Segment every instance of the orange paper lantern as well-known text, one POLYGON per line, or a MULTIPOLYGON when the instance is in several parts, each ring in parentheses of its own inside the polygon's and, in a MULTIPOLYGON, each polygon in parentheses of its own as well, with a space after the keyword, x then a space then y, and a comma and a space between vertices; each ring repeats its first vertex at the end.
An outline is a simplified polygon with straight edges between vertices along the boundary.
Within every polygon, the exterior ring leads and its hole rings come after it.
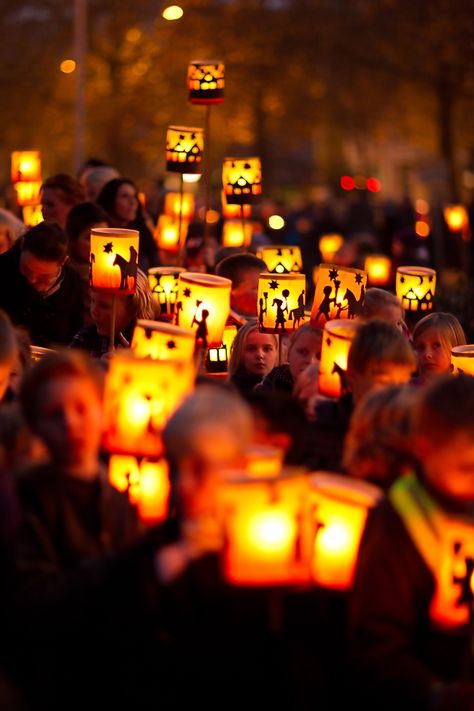
POLYGON ((138 264, 139 232, 135 230, 112 228, 91 228, 90 257, 90 284, 92 289, 102 289, 110 291, 115 291, 125 294, 134 293, 136 286, 136 279, 138 264))
POLYGON ((323 262, 331 262, 334 258, 336 254, 343 245, 344 243, 344 238, 341 234, 333 233, 321 235, 319 242, 319 249, 323 262))
POLYGON ((174 311, 178 289, 179 274, 186 270, 181 267, 156 267, 148 270, 148 281, 154 297, 160 307, 160 315, 172 315, 174 311))
POLYGON ((209 348, 206 359, 206 372, 213 374, 225 374, 228 370, 228 364, 232 345, 237 333, 237 328, 235 325, 225 326, 222 344, 216 348, 209 348))
POLYGON ((311 322, 314 326, 322 328, 327 321, 341 318, 352 319, 359 316, 364 300, 367 281, 367 273, 362 270, 330 264, 320 264, 311 316, 311 322))
POLYGON ((188 221, 182 220, 180 230, 179 218, 168 215, 160 215, 157 222, 154 233, 155 241, 160 249, 172 251, 178 251, 180 246, 184 242, 188 229, 188 221))
POLYGON ((174 192, 168 192, 165 197, 164 210, 165 214, 171 217, 178 218, 180 213, 180 206, 181 208, 181 219, 188 222, 194 217, 195 203, 194 195, 189 192, 181 194, 174 192))
POLYGON ((166 147, 166 159, 167 163, 166 167, 167 171, 176 172, 183 174, 188 173, 200 173, 202 170, 202 160, 204 145, 203 129, 199 128, 176 126, 169 126, 167 130, 166 147))
POLYGON ((137 460, 134 456, 124 455, 112 455, 109 461, 109 483, 120 491, 127 492, 131 503, 136 505, 140 519, 147 524, 153 524, 163 521, 167 517, 170 488, 169 476, 167 463, 164 459, 158 460, 137 460))
POLYGON ((415 266, 402 266, 397 269, 396 280, 396 294, 406 312, 423 312, 427 313, 433 309, 433 305, 436 286, 436 271, 433 269, 415 266))
POLYGON ((253 204, 260 196, 262 192, 262 175, 260 158, 256 157, 248 158, 225 158, 223 162, 223 171, 222 175, 223 187, 227 203, 242 205, 253 204))
POLYGON ((299 246, 272 245, 260 248, 257 252, 257 256, 264 260, 269 272, 278 274, 293 273, 298 273, 302 271, 302 260, 301 251, 299 246))
POLYGON ((224 219, 229 220, 238 219, 242 219, 242 212, 244 219, 249 219, 251 216, 251 205, 241 204, 231 204, 227 203, 227 202, 224 190, 221 190, 221 197, 222 215, 224 219))
POLYGON ((188 66, 188 79, 189 99, 191 103, 205 105, 222 103, 224 100, 225 76, 225 69, 224 65, 221 61, 209 60, 192 60, 188 66))
POLYGON ((27 205, 22 208, 23 221, 27 227, 31 227, 37 225, 43 221, 43 217, 41 205, 27 205))
POLYGON ((172 360, 185 361, 192 360, 194 353, 195 335, 192 330, 178 327, 169 323, 138 319, 133 334, 131 349, 138 358, 144 358, 149 357, 155 360, 172 360))
POLYGON ((346 387, 346 376, 348 356, 352 341, 358 327, 358 322, 344 319, 327 321, 324 327, 321 350, 321 356, 318 380, 318 390, 323 395, 336 398, 340 397, 346 387))
POLYGON ((253 227, 251 223, 247 223, 237 220, 226 220, 223 225, 222 238, 222 247, 248 247, 251 242, 253 230, 253 227))
POLYGON ((11 153, 11 182, 14 184, 20 182, 32 182, 41 183, 41 160, 39 151, 15 151, 11 153))
POLYGON ((39 205, 41 201, 40 196, 42 184, 40 180, 36 182, 17 182, 14 187, 16 194, 17 204, 22 207, 29 206, 35 206, 39 205))
POLYGON ((278 275, 264 272, 259 275, 258 296, 258 311, 259 331, 267 333, 285 333, 293 331, 305 322, 305 303, 306 283, 305 274, 284 274, 278 275))
POLYGON ((453 347, 451 351, 451 362, 454 375, 463 374, 474 375, 474 344, 468 344, 459 346, 453 347))
POLYGON ((364 269, 368 275, 368 281, 371 286, 383 287, 389 284, 391 272, 391 260, 388 256, 381 254, 371 254, 366 256, 364 264, 364 269))
POLYGON ((195 333, 195 338, 205 349, 219 347, 222 342, 224 330, 230 309, 230 295, 232 283, 229 279, 209 274, 189 272, 182 272, 179 277, 178 294, 175 312, 175 323, 182 327, 192 329, 195 333))

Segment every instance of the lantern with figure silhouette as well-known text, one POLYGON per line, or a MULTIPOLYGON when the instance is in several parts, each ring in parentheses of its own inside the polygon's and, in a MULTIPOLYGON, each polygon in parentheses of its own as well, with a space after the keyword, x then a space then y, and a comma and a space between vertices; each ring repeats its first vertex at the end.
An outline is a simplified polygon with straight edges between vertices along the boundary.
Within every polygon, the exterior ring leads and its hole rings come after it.
POLYGON ((223 225, 222 236, 222 247, 247 247, 250 245, 252 237, 253 229, 252 223, 246 223, 241 220, 226 220, 223 225))
POLYGON ((347 385, 346 379, 348 356, 352 341, 358 327, 358 321, 343 319, 326 322, 323 332, 319 373, 318 380, 318 388, 321 395, 337 398, 345 391, 347 385))
POLYGON ((222 103, 224 100, 225 76, 225 68, 223 63, 218 60, 192 60, 188 66, 188 79, 189 99, 191 103, 205 105, 222 103))
POLYGON ((323 262, 331 262, 334 258, 336 254, 343 245, 344 243, 344 238, 341 234, 335 233, 323 234, 319 239, 319 249, 323 262))
POLYGON ((204 146, 203 129, 201 128, 176 126, 169 126, 167 130, 166 147, 166 167, 167 171, 184 174, 191 173, 200 173, 202 168, 202 159, 204 146))
POLYGON ((209 274, 189 272, 182 272, 179 277, 178 296, 175 311, 175 325, 194 330, 196 341, 203 349, 215 348, 221 345, 225 326, 230 310, 230 295, 232 284, 230 279, 209 274))
POLYGON ((123 294, 134 293, 136 286, 136 279, 138 264, 139 234, 137 230, 110 228, 91 228, 90 255, 90 284, 92 289, 102 289, 123 294))
POLYGON ((298 273, 302 271, 302 259, 300 246, 274 245, 260 247, 257 251, 257 256, 265 262, 268 272, 278 274, 283 274, 295 272, 298 273))
POLYGON ((166 460, 137 459, 136 457, 128 455, 111 455, 109 462, 109 483, 120 491, 127 492, 130 502, 137 507, 139 517, 144 524, 155 524, 165 520, 168 512, 168 505, 170 490, 169 474, 166 460))
POLYGON ((402 266, 397 268, 396 279, 396 294, 407 314, 412 313, 427 313, 433 310, 434 297, 436 288, 436 271, 430 268, 414 266, 402 266))
POLYGON ((11 153, 11 182, 14 184, 21 182, 30 183, 41 183, 41 160, 39 151, 15 151, 11 153))
POLYGON ((474 375, 474 344, 468 344, 466 345, 456 346, 451 349, 451 362, 454 375, 463 374, 474 375))
POLYGON ((385 287, 389 283, 392 269, 392 263, 390 257, 383 254, 370 254, 366 256, 364 263, 364 269, 367 273, 369 286, 380 287, 385 287))
POLYGON ((262 175, 260 158, 256 157, 248 158, 225 158, 223 162, 223 170, 222 175, 223 187, 227 203, 231 204, 244 205, 252 204, 261 196, 262 190, 262 175))
POLYGON ((165 197, 164 210, 165 215, 176 218, 178 218, 181 210, 182 220, 188 222, 194 218, 195 202, 193 193, 187 192, 182 195, 180 193, 172 192, 168 192, 165 197))
POLYGON ((311 315, 311 322, 314 326, 322 328, 327 321, 342 318, 351 320, 358 317, 363 305, 367 282, 367 272, 358 269, 328 264, 321 264, 318 271, 315 293, 311 315))
POLYGON ((138 358, 151 358, 155 360, 170 360, 187 361, 193 359, 195 342, 195 333, 190 329, 184 329, 168 323, 148 320, 139 319, 136 323, 131 344, 131 349, 138 358))
POLYGON ((259 275, 258 294, 258 320, 260 332, 280 334, 289 333, 295 330, 305 322, 305 302, 306 284, 305 275, 296 273, 279 275, 264 272, 259 275))
POLYGON ((156 267, 148 270, 148 281, 154 297, 160 307, 160 316, 171 316, 174 312, 178 288, 179 274, 186 270, 181 267, 156 267))

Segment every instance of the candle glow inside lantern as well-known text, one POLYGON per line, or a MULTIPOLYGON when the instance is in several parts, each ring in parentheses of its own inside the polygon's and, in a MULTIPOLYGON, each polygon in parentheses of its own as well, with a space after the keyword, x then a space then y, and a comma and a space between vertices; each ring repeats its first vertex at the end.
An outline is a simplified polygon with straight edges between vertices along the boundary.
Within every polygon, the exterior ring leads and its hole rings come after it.
POLYGON ((230 309, 230 295, 232 284, 230 279, 209 274, 189 272, 182 272, 179 277, 178 294, 175 310, 175 325, 194 330, 196 342, 200 343, 204 349, 219 347, 222 342, 224 330, 230 309))
POLYGON ((188 79, 189 99, 191 103, 205 105, 222 103, 224 100, 225 78, 225 67, 222 61, 216 60, 192 60, 188 66, 188 79))
POLYGON ((11 181, 14 185, 19 182, 34 183, 41 183, 41 160, 39 151, 15 151, 11 153, 11 181))
POLYGON ((141 520, 147 524, 153 524, 163 521, 167 517, 170 486, 167 462, 163 459, 158 460, 138 459, 134 456, 124 455, 111 455, 109 462, 109 483, 121 492, 128 492, 129 501, 136 506, 141 520))
POLYGON ((17 182, 14 186, 16 194, 17 204, 22 207, 39 205, 40 201, 41 185, 42 185, 41 181, 33 182, 17 182))
POLYGON ((235 204, 231 204, 227 203, 225 193, 222 189, 221 194, 221 200, 222 214, 223 218, 227 220, 242 219, 250 219, 251 215, 251 205, 241 204, 243 205, 235 204))
POLYGON ((149 359, 140 359, 129 353, 117 353, 110 359, 105 386, 105 401, 104 418, 105 425, 104 446, 109 451, 122 454, 131 454, 135 456, 156 457, 161 454, 161 433, 167 421, 184 399, 194 388, 195 369, 192 361, 157 361, 149 359))
POLYGON ((160 249, 172 251, 178 251, 180 244, 184 243, 188 228, 188 222, 182 218, 181 223, 181 230, 180 227, 179 217, 161 214, 158 218, 157 224, 155 228, 154 235, 157 245, 160 249))
POLYGON ((250 157, 248 158, 225 158, 223 162, 223 169, 222 174, 223 188, 227 203, 231 204, 244 205, 253 204, 261 196, 262 190, 262 175, 260 158, 256 157, 250 157))
POLYGON ((263 260, 267 266, 268 272, 279 274, 292 273, 298 273, 302 271, 302 261, 301 250, 299 246, 275 245, 261 247, 257 252, 257 256, 263 260))
POLYGON ((194 217, 195 201, 193 193, 187 192, 182 195, 180 193, 172 192, 168 192, 165 197, 164 208, 164 213, 171 217, 178 218, 181 210, 181 219, 189 222, 194 217))
POLYGON ((466 374, 474 376, 474 344, 468 344, 466 345, 456 346, 451 349, 451 362, 454 375, 462 374, 466 374))
POLYGON ((305 322, 305 304, 306 282, 305 275, 296 273, 278 275, 264 272, 259 275, 258 294, 258 315, 259 331, 266 333, 284 333, 294 331, 305 322))
POLYGON ((248 247, 251 242, 253 230, 253 225, 250 223, 244 223, 240 220, 226 220, 223 225, 222 238, 222 246, 227 247, 248 247))
POLYGON ((314 326, 322 328, 327 321, 342 318, 351 320, 358 317, 363 305, 367 281, 367 273, 362 270, 330 264, 320 264, 311 316, 311 322, 314 326))
POLYGON ((173 315, 178 289, 179 274, 185 270, 181 267, 156 267, 148 270, 148 281, 154 297, 160 306, 160 315, 173 315))
POLYGON ((245 466, 245 471, 248 476, 252 478, 260 478, 275 477, 279 475, 282 471, 284 455, 284 451, 280 448, 268 445, 254 445, 246 449, 245 454, 246 465, 245 466))
POLYGON ((190 173, 198 173, 202 172, 202 160, 204 145, 203 129, 199 128, 175 126, 169 126, 167 130, 166 147, 166 159, 167 163, 166 167, 167 171, 176 172, 183 174, 190 173))
POLYGON ((23 221, 27 227, 31 227, 36 225, 43 221, 43 217, 41 205, 37 204, 38 205, 27 205, 23 206, 22 211, 23 221))
POLYGON ((321 235, 319 242, 319 249, 323 262, 331 262, 334 258, 336 254, 343 245, 344 243, 344 238, 341 234, 333 233, 321 235))
POLYGON ((327 396, 337 398, 345 391, 347 385, 346 378, 348 356, 352 341, 358 327, 358 322, 345 319, 327 321, 324 327, 322 341, 320 366, 318 380, 318 387, 321 394, 327 396))
POLYGON ((90 242, 90 282, 91 288, 119 292, 123 294, 134 293, 136 286, 136 280, 138 264, 139 234, 137 230, 110 228, 92 228, 90 242))
POLYGON ((206 371, 211 374, 224 374, 228 372, 228 365, 232 344, 237 333, 237 328, 235 325, 225 326, 222 343, 218 348, 209 348, 206 359, 206 371))
POLYGON ((194 354, 195 336, 193 330, 181 328, 169 323, 140 319, 138 319, 133 334, 131 349, 137 358, 151 358, 155 360, 172 360, 185 361, 192 360, 194 354))
POLYGON ((436 271, 430 268, 414 266, 402 266, 397 269, 396 280, 396 294, 406 312, 428 312, 432 310, 436 286, 436 271))
POLYGON ((391 268, 391 260, 388 256, 381 254, 370 254, 365 257, 364 268, 368 275, 368 281, 371 286, 382 287, 387 285, 390 280, 391 268))
POLYGON ((337 590, 347 590, 352 586, 359 548, 369 509, 373 507, 382 495, 382 491, 367 482, 350 479, 342 475, 323 473, 317 473, 309 477, 311 488, 309 497, 313 507, 313 521, 315 534, 311 568, 313 581, 320 586, 337 590))

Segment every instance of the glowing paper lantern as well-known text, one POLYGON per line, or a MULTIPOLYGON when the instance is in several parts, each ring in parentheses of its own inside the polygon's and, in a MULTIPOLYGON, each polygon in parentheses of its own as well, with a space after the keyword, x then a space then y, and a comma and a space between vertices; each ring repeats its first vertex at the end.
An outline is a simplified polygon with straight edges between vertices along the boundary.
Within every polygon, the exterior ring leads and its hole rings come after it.
POLYGON ((40 205, 41 180, 36 182, 17 182, 14 187, 16 192, 17 204, 23 207, 40 205))
POLYGON ((301 251, 299 246, 272 245, 261 247, 257 252, 257 256, 264 260, 269 272, 279 274, 291 273, 294 272, 298 273, 302 271, 302 260, 301 251))
POLYGON ((284 274, 278 275, 264 272, 259 275, 258 296, 258 311, 259 331, 269 333, 279 333, 292 332, 305 322, 305 304, 306 282, 304 274, 284 274))
POLYGON ((195 374, 193 362, 163 361, 137 358, 129 353, 117 353, 110 359, 105 386, 105 429, 104 444, 108 451, 136 456, 157 457, 161 452, 161 432, 167 421, 188 394, 193 391, 195 374))
POLYGON ((311 567, 312 577, 316 584, 330 589, 347 590, 352 585, 360 543, 368 512, 383 494, 380 489, 366 482, 350 479, 342 475, 321 473, 316 473, 310 477, 311 488, 310 499, 314 506, 314 522, 316 530, 311 567))
POLYGON ((31 227, 36 225, 43 221, 43 217, 41 205, 31 205, 23 206, 22 211, 23 221, 27 227, 31 227))
POLYGON ((90 282, 91 288, 119 292, 123 294, 134 293, 136 286, 136 280, 138 264, 139 234, 137 230, 110 228, 91 228, 90 255, 90 282))
POLYGON ((311 323, 317 327, 323 327, 327 321, 340 318, 353 319, 359 316, 364 300, 367 281, 367 273, 362 270, 330 264, 320 264, 311 316, 311 323))
POLYGON ((195 203, 194 195, 189 192, 181 194, 174 192, 168 192, 165 197, 164 208, 164 213, 169 216, 178 218, 180 213, 180 207, 181 209, 181 214, 182 220, 189 221, 194 217, 195 203))
POLYGON ((453 372, 455 375, 462 374, 474 375, 474 344, 469 344, 453 347, 451 351, 451 363, 453 368, 453 372))
POLYGON ((39 182, 41 185, 41 160, 39 151, 15 151, 11 153, 11 182, 14 184, 20 182, 39 182))
POLYGON ((275 477, 281 474, 283 465, 284 453, 282 449, 276 447, 265 445, 255 445, 246 449, 245 456, 246 462, 245 471, 248 476, 254 478, 260 478, 275 477))
POLYGON ((207 60, 192 60, 188 66, 188 79, 189 99, 192 104, 215 104, 224 102, 225 74, 225 69, 224 65, 221 61, 207 60))
POLYGON ((225 193, 222 189, 221 194, 221 198, 222 214, 223 218, 227 220, 238 219, 244 218, 245 219, 249 219, 251 215, 251 206, 243 204, 228 204, 226 198, 225 193))
POLYGON ((391 269, 391 260, 388 256, 381 254, 371 254, 366 256, 364 264, 364 269, 368 275, 368 283, 372 286, 382 287, 387 285, 390 281, 391 269))
POLYGON ((170 360, 187 361, 193 359, 195 342, 195 333, 191 330, 178 327, 169 323, 139 319, 136 324, 132 338, 131 349, 138 358, 144 358, 149 357, 155 360, 170 360))
POLYGON ((225 247, 248 247, 251 242, 253 230, 253 227, 251 223, 244 223, 240 220, 226 220, 223 225, 222 238, 222 245, 225 247))
POLYGON ((460 205, 449 205, 445 207, 443 212, 445 221, 450 231, 456 232, 465 230, 469 223, 469 220, 467 212, 464 206, 460 205))
POLYGON ((320 393, 327 396, 337 398, 342 394, 346 387, 346 376, 348 356, 352 341, 358 327, 358 322, 344 319, 340 319, 326 322, 323 333, 321 351, 321 356, 318 380, 318 388, 320 393))
POLYGON ((170 487, 168 468, 166 460, 137 460, 134 456, 124 455, 111 455, 109 462, 109 483, 120 491, 127 492, 131 503, 136 505, 140 519, 145 523, 157 523, 164 520, 167 516, 170 487))
POLYGON ((196 340, 205 348, 215 348, 221 345, 225 326, 230 310, 230 295, 232 284, 231 280, 214 275, 190 272, 184 272, 179 275, 178 296, 175 311, 175 324, 194 331, 196 340))
POLYGON ((396 280, 396 294, 401 302, 403 308, 408 312, 428 312, 432 310, 436 286, 436 271, 429 268, 414 266, 402 266, 397 269, 396 280))
POLYGON ((167 171, 182 173, 201 173, 202 159, 204 146, 203 129, 198 128, 175 126, 171 126, 167 128, 166 151, 167 171))
POLYGON ((148 281, 154 297, 160 306, 160 315, 173 315, 178 289, 178 284, 179 274, 185 270, 181 267, 156 267, 148 270, 148 281))
POLYGON ((180 227, 179 218, 167 215, 160 215, 154 232, 155 241, 160 249, 178 252, 180 244, 184 243, 188 228, 188 222, 184 220, 181 221, 181 230, 180 227))
POLYGON ((260 196, 262 192, 262 175, 260 158, 256 157, 248 158, 225 158, 223 162, 223 171, 222 175, 223 187, 227 203, 242 205, 253 204, 260 196))
POLYGON ((231 349, 234 340, 237 333, 237 328, 235 325, 225 326, 222 344, 216 348, 209 348, 206 359, 206 372, 213 375, 226 374, 228 370, 228 366, 231 349))
POLYGON ((323 262, 331 262, 336 254, 343 245, 344 243, 344 238, 342 235, 335 233, 322 235, 319 240, 319 249, 323 262))

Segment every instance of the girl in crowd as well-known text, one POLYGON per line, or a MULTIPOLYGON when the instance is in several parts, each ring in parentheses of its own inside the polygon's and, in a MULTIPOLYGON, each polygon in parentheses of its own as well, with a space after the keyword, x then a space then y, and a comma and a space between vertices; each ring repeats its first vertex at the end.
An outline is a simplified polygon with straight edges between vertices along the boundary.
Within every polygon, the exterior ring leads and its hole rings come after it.
POLYGON ((258 387, 267 390, 278 390, 292 393, 296 379, 310 364, 318 361, 320 357, 320 353, 322 336, 322 330, 314 327, 308 323, 302 326, 293 333, 290 339, 287 356, 288 356, 288 362, 277 366, 266 376, 258 387))
POLYGON ((456 317, 450 313, 438 312, 429 314, 420 320, 416 325, 413 332, 413 343, 416 355, 418 380, 423 383, 437 376, 451 372, 451 349, 455 346, 466 344, 466 338, 462 326, 456 317))
POLYGON ((260 333, 256 321, 250 321, 238 330, 233 344, 229 364, 229 381, 243 394, 252 390, 278 363, 278 342, 275 335, 260 333))

